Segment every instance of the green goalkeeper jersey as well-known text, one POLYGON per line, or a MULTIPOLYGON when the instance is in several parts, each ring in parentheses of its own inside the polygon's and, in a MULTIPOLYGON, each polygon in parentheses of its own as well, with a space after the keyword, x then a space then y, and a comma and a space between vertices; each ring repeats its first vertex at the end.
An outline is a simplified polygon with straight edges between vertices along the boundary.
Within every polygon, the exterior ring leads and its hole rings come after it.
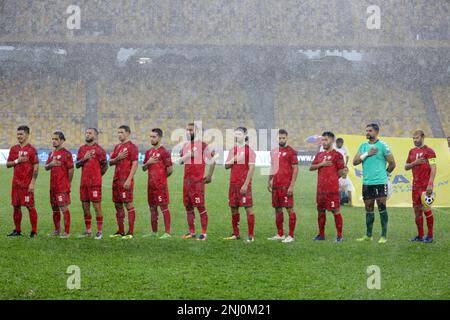
POLYGON ((387 161, 385 157, 391 154, 390 148, 385 142, 381 140, 377 140, 373 145, 368 142, 361 144, 358 150, 361 154, 367 152, 372 148, 377 148, 378 150, 376 154, 365 159, 362 164, 363 170, 363 185, 376 185, 387 184, 388 176, 386 168, 387 161))

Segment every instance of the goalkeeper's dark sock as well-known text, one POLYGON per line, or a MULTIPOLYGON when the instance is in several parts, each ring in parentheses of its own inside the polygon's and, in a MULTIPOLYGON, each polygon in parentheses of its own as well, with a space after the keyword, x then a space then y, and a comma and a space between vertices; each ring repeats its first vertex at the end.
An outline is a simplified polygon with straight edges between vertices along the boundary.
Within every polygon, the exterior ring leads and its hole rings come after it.
POLYGON ((374 216, 374 212, 366 212, 366 221, 367 233, 366 233, 368 237, 372 237, 373 226, 375 218, 374 216))
POLYGON ((387 236, 388 218, 388 214, 386 209, 382 210, 380 212, 381 227, 382 231, 381 235, 382 237, 386 237, 387 236))

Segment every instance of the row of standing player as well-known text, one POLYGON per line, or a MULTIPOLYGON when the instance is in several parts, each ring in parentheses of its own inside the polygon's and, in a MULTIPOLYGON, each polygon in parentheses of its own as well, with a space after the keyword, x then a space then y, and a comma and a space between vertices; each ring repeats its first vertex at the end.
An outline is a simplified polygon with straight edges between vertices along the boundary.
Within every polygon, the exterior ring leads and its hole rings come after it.
MULTIPOLYGON (((387 177, 395 167, 395 162, 388 146, 378 138, 379 128, 375 123, 366 127, 368 142, 361 145, 354 160, 354 165, 363 164, 363 196, 366 207, 366 218, 367 234, 358 241, 372 240, 375 200, 379 208, 382 226, 382 236, 379 242, 386 243, 387 227, 387 177)), ((205 205, 205 185, 211 182, 215 166, 214 151, 208 149, 207 144, 197 139, 198 130, 194 123, 189 123, 186 130, 188 142, 184 143, 178 162, 185 165, 183 193, 183 202, 186 209, 189 231, 183 239, 196 238, 194 208, 199 211, 202 231, 197 240, 207 240, 208 215, 205 205), (209 164, 208 174, 204 175, 206 163, 209 164)), ((272 194, 272 204, 275 209, 277 235, 268 239, 288 243, 293 241, 297 217, 294 208, 294 188, 298 171, 297 152, 287 144, 288 134, 286 130, 281 129, 278 136, 279 147, 271 151, 272 171, 268 181, 268 189, 272 194), (283 228, 284 220, 283 207, 287 210, 289 218, 289 233, 285 237, 283 228)), ((247 143, 247 128, 240 127, 235 130, 235 145, 229 153, 224 167, 231 170, 229 190, 229 200, 233 233, 226 240, 240 240, 239 222, 240 218, 239 208, 243 207, 247 213, 248 231, 247 242, 254 241, 255 216, 252 207, 252 179, 255 168, 255 153, 247 143)), ((115 204, 118 231, 110 237, 132 239, 134 234, 135 210, 133 205, 134 175, 138 167, 138 149, 129 139, 131 131, 127 125, 118 128, 119 143, 111 154, 109 165, 116 166, 113 181, 113 200, 115 204), (125 234, 125 209, 128 214, 129 229, 125 234)), ((343 223, 340 211, 339 186, 338 178, 342 176, 345 165, 342 155, 333 149, 334 133, 324 132, 322 136, 323 151, 318 152, 309 170, 318 170, 317 201, 319 233, 313 240, 325 240, 326 211, 333 212, 337 233, 336 243, 343 242, 342 231, 343 223)), ((11 148, 6 167, 14 167, 12 194, 15 229, 9 236, 21 236, 21 206, 28 207, 32 228, 31 237, 37 236, 37 214, 34 204, 34 187, 38 172, 37 150, 28 143, 30 129, 24 125, 17 129, 18 145, 11 148)), ((102 189, 102 178, 108 167, 105 151, 96 143, 98 132, 94 127, 85 131, 85 143, 78 151, 75 167, 82 168, 80 188, 80 198, 83 207, 86 230, 81 236, 86 237, 92 235, 90 206, 92 202, 96 214, 97 230, 96 239, 102 239, 103 216, 101 207, 102 189)), ((150 140, 153 147, 146 152, 142 169, 148 172, 148 203, 150 208, 152 233, 148 235, 156 235, 158 224, 158 206, 164 218, 165 232, 161 238, 171 238, 168 183, 167 178, 172 172, 171 154, 160 144, 164 132, 156 128, 151 131, 150 140)), ((70 235, 70 189, 74 167, 71 153, 62 146, 65 140, 63 132, 56 131, 52 138, 53 149, 44 168, 51 171, 50 196, 55 228, 53 235, 65 238, 70 235), (60 231, 61 212, 64 220, 64 232, 60 231)), ((412 240, 432 242, 432 210, 424 211, 420 201, 421 192, 431 193, 436 170, 434 152, 423 143, 424 135, 420 130, 413 134, 416 148, 411 149, 405 168, 414 170, 413 199, 418 235, 412 240), (428 234, 424 240, 423 232, 423 212, 427 218, 428 234)))

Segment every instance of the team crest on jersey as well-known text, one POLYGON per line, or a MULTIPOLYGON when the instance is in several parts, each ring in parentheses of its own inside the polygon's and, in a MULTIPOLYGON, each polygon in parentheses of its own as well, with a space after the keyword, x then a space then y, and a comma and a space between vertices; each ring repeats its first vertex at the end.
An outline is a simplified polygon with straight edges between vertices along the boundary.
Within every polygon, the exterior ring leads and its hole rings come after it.
POLYGON ((325 156, 324 159, 328 161, 332 159, 332 156, 325 156))
POLYGON ((57 155, 56 159, 57 157, 57 159, 61 159, 61 155, 57 155))
POLYGON ((28 152, 26 151, 19 151, 19 156, 27 156, 28 154, 28 152))
POLYGON ((286 151, 285 153, 284 151, 282 154, 283 157, 287 155, 286 151))

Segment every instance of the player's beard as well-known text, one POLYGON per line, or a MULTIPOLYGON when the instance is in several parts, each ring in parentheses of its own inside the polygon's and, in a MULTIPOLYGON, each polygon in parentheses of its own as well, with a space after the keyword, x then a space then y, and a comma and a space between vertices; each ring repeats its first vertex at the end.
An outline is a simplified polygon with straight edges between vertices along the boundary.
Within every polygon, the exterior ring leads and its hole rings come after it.
POLYGON ((85 141, 87 143, 91 143, 95 140, 94 139, 90 139, 86 138, 85 141))
POLYGON ((190 141, 194 141, 195 137, 195 134, 189 134, 189 137, 190 141))
POLYGON ((369 140, 375 140, 375 136, 371 136, 370 134, 366 134, 366 138, 369 140))
POLYGON ((279 147, 285 147, 286 145, 285 141, 284 143, 279 143, 279 147))

